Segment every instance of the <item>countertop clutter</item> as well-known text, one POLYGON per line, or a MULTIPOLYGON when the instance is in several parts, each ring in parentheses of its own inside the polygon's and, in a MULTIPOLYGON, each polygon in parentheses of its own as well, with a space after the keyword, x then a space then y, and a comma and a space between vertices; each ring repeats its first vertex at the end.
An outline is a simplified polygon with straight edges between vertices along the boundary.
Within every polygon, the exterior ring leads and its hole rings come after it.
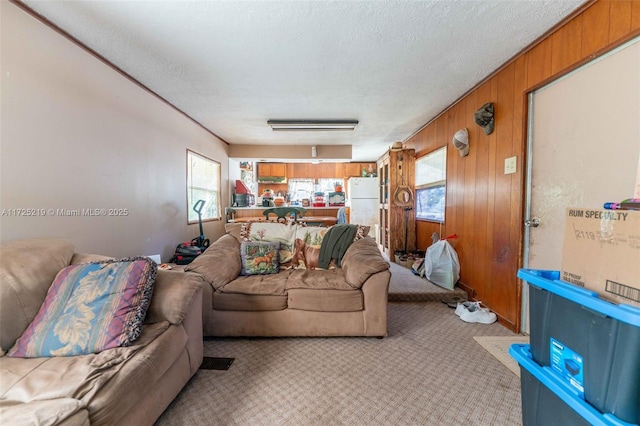
MULTIPOLYGON (((265 208, 266 207, 255 205, 257 206, 243 207, 231 207, 235 210, 243 210, 241 211, 253 210, 262 212, 265 208)), ((325 206, 321 207, 303 207, 304 208, 308 210, 310 209, 315 210, 337 210, 338 208, 339 207, 331 206, 325 206)), ((295 206, 297 207, 301 207, 303 206, 295 206)))
MULTIPOLYGON (((298 216, 297 221, 309 224, 317 224, 323 226, 331 226, 337 223, 339 207, 308 207, 310 208, 301 207, 304 211, 303 216, 298 216)), ((227 223, 257 221, 266 221, 264 213, 269 210, 274 210, 279 208, 248 207, 231 207, 226 210, 225 216, 227 223)))

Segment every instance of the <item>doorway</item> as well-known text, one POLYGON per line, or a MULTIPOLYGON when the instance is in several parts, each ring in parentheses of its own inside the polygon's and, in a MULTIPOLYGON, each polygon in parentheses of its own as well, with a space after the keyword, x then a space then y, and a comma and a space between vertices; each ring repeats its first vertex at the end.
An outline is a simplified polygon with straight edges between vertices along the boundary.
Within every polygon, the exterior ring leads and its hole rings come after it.
MULTIPOLYGON (((567 207, 576 207, 602 209, 604 202, 614 202, 633 197, 640 163, 640 38, 636 38, 543 87, 529 94, 525 220, 523 264, 524 268, 560 270, 561 266, 565 211, 567 207)), ((528 286, 523 282, 522 330, 528 333, 528 286)))

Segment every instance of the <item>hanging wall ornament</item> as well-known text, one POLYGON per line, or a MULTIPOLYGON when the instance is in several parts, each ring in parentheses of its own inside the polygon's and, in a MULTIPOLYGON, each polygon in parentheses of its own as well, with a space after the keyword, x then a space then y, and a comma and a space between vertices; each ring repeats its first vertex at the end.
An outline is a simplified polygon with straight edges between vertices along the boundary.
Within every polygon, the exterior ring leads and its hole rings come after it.
POLYGON ((404 157, 403 153, 399 153, 398 158, 396 174, 397 180, 399 183, 396 188, 393 195, 393 202, 395 206, 402 207, 408 207, 414 205, 414 199, 412 189, 405 183, 403 167, 403 163, 404 157))
POLYGON ((469 143, 468 132, 466 128, 457 131, 452 138, 452 142, 454 146, 459 152, 461 157, 467 156, 469 152, 469 143))
POLYGON ((492 102, 488 102, 481 107, 475 112, 474 117, 476 124, 483 128, 485 134, 488 135, 492 133, 494 129, 495 122, 494 121, 494 106, 492 102))

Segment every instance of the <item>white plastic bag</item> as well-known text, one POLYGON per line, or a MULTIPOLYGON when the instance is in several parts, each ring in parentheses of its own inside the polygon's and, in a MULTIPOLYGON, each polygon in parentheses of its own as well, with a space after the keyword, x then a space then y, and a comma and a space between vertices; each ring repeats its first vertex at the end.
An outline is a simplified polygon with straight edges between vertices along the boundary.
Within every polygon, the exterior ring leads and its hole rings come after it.
POLYGON ((437 242, 428 247, 425 257, 424 266, 424 276, 430 281, 446 289, 452 290, 459 279, 460 267, 459 259, 455 250, 446 239, 437 242))

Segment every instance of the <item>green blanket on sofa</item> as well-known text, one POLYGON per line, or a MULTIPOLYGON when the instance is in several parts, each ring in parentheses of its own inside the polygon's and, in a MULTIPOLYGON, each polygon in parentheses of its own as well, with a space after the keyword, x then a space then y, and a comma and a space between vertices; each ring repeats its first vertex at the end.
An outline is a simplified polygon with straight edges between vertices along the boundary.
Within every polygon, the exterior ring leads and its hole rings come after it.
POLYGON ((322 241, 319 255, 318 266, 320 268, 327 269, 331 260, 335 258, 337 266, 341 266, 341 261, 344 254, 353 241, 355 237, 358 227, 357 225, 347 224, 339 224, 331 227, 324 236, 322 241))

